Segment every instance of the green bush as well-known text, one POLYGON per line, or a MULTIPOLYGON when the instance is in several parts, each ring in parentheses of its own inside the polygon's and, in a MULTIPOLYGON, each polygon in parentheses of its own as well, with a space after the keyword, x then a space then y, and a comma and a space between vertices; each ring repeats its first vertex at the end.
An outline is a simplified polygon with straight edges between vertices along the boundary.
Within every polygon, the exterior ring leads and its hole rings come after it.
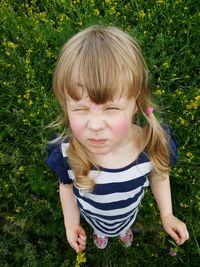
POLYGON ((199 164, 200 132, 199 114, 200 98, 199 77, 199 1, 191 0, 144 1, 140 0, 124 1, 114 0, 92 1, 51 0, 43 1, 39 0, 25 1, 3 0, 1 4, 0 16, 1 42, 0 48, 1 114, 1 142, 0 161, 1 165, 0 196, 0 266, 8 267, 13 266, 61 267, 74 266, 76 256, 67 243, 65 233, 58 194, 58 180, 50 170, 45 166, 46 152, 46 145, 45 140, 49 139, 52 133, 44 128, 58 116, 61 111, 52 94, 52 76, 57 56, 62 46, 68 38, 81 29, 94 24, 117 25, 137 38, 142 46, 149 68, 152 91, 157 103, 162 108, 164 121, 168 122, 173 128, 179 144, 179 159, 175 169, 171 173, 171 181, 175 214, 187 223, 190 234, 190 240, 178 249, 177 257, 169 256, 169 249, 173 247, 168 236, 163 232, 156 207, 150 191, 148 189, 137 220, 141 230, 135 234, 133 246, 126 250, 122 248, 116 239, 112 240, 104 251, 97 250, 92 243, 92 231, 83 221, 88 233, 88 243, 86 253, 87 262, 85 266, 100 266, 107 267, 128 266, 132 267, 137 266, 198 266, 200 253, 198 241, 200 234, 199 214, 200 208, 200 168, 199 164))

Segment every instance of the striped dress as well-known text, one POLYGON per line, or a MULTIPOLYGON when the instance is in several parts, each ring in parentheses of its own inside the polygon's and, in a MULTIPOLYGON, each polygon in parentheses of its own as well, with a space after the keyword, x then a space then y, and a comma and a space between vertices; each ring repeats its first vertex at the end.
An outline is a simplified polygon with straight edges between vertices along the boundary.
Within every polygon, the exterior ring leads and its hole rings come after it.
MULTIPOLYGON (((73 183, 73 191, 81 214, 92 227, 95 233, 99 235, 105 235, 109 237, 117 236, 124 232, 132 225, 136 218, 138 210, 144 195, 144 189, 149 186, 148 177, 152 169, 152 165, 147 155, 144 150, 135 161, 123 168, 115 169, 100 168, 100 170, 96 170, 94 169, 90 171, 90 175, 95 181, 95 186, 92 192, 81 190, 76 187, 74 174, 73 173, 68 162, 67 148, 69 144, 68 142, 62 142, 64 143, 51 145, 48 150, 49 156, 47 160, 47 165, 59 176, 61 184, 69 184, 73 183)), ((174 139, 169 139, 173 154, 172 160, 175 160, 177 156, 177 146, 174 139)))

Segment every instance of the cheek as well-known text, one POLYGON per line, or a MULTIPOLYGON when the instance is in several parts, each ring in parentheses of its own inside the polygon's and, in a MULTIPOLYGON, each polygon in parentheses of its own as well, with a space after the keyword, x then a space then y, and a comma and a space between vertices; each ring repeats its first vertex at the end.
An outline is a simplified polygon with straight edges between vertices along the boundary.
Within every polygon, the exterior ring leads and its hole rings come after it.
POLYGON ((79 139, 83 136, 85 128, 83 123, 80 119, 74 118, 69 118, 70 127, 73 134, 77 139, 79 139))
POLYGON ((121 136, 125 136, 128 132, 130 128, 130 124, 128 123, 126 119, 123 118, 119 118, 115 120, 115 123, 114 123, 112 128, 114 133, 115 133, 115 135, 120 137, 121 136))

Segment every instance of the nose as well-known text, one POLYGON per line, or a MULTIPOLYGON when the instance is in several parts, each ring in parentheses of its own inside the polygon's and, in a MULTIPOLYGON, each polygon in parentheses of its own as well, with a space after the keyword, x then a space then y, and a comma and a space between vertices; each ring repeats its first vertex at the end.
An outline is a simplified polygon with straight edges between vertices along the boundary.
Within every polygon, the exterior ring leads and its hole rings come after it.
POLYGON ((90 130, 95 131, 100 131, 104 129, 105 127, 105 122, 103 116, 100 114, 94 114, 90 116, 89 115, 87 126, 90 130))

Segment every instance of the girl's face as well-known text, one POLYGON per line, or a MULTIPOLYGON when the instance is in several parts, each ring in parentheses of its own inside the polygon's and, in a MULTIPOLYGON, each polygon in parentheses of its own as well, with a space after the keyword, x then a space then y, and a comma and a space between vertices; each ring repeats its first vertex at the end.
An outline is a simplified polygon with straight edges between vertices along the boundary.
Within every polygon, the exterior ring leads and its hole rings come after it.
POLYGON ((96 104, 92 102, 88 96, 86 91, 83 91, 81 99, 77 101, 67 96, 67 108, 70 127, 73 134, 77 139, 89 152, 93 154, 96 159, 98 159, 98 155, 113 155, 121 151, 123 147, 130 143, 130 139, 132 135, 132 117, 136 110, 136 102, 134 98, 128 100, 126 96, 122 96, 104 104, 96 104))

